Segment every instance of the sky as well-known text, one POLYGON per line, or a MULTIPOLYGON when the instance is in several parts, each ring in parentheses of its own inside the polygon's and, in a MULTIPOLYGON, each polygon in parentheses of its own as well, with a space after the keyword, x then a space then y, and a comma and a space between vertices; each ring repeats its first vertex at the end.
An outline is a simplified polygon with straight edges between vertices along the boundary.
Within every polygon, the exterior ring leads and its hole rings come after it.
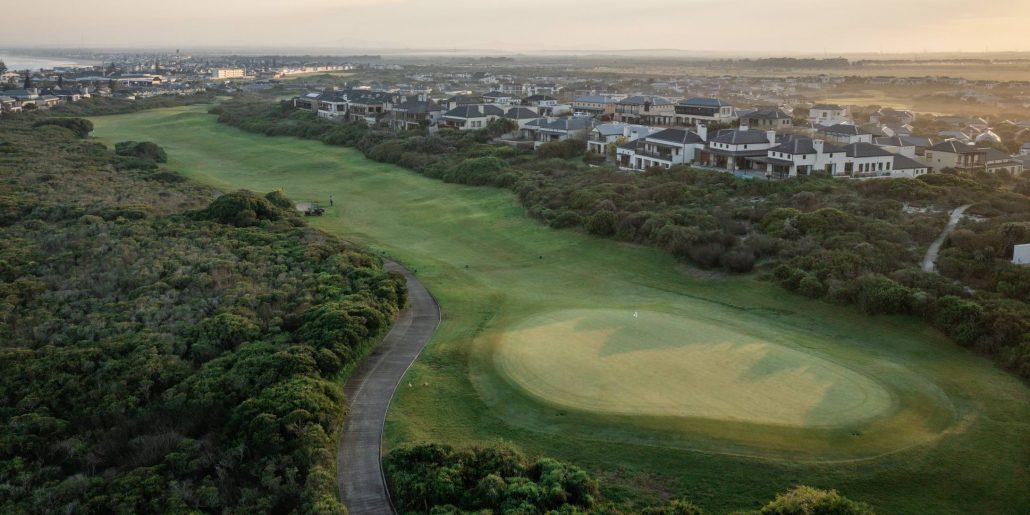
POLYGON ((4 28, 0 33, 0 46, 28 47, 221 48, 341 49, 491 50, 499 53, 660 49, 721 53, 806 54, 1030 51, 1030 0, 740 0, 183 0, 161 1, 117 0, 50 0, 44 9, 34 2, 13 2, 3 8, 4 28))

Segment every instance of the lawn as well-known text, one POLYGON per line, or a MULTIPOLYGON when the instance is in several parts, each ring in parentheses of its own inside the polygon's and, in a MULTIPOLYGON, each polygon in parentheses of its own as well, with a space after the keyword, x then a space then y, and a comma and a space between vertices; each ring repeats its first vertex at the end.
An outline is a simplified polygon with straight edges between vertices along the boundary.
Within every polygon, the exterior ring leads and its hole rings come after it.
POLYGON ((527 218, 509 191, 444 184, 396 167, 367 161, 356 151, 290 138, 266 138, 218 125, 202 106, 93 118, 100 141, 151 140, 164 146, 170 157, 169 167, 224 191, 246 188, 262 192, 282 187, 291 198, 328 207, 326 217, 309 219, 314 225, 391 256, 415 271, 442 304, 443 324, 405 381, 419 386, 398 392, 386 428, 389 446, 424 440, 454 443, 509 441, 531 454, 546 454, 579 463, 615 485, 605 495, 631 503, 682 494, 714 512, 750 508, 795 484, 832 487, 889 513, 1024 513, 1030 510, 1030 389, 989 362, 963 350, 911 317, 867 317, 852 309, 800 298, 754 276, 730 277, 699 273, 654 250, 547 228, 527 218))

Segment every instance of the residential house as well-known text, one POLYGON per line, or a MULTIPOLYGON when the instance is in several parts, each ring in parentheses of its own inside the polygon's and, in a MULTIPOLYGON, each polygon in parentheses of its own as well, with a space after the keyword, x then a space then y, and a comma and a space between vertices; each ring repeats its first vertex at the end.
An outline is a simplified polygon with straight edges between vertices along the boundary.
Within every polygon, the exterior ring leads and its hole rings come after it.
POLYGON ((615 121, 627 123, 636 123, 650 125, 672 125, 675 121, 675 105, 665 97, 636 95, 622 99, 615 105, 615 121))
POLYGON ((699 154, 697 161, 706 166, 717 168, 733 172, 739 170, 753 170, 753 162, 749 162, 750 158, 767 156, 767 151, 776 145, 776 134, 774 130, 763 131, 750 128, 746 125, 742 125, 738 128, 720 130, 708 141, 706 146, 699 154))
POLYGON ((299 96, 293 98, 293 104, 295 108, 307 110, 317 113, 320 109, 320 98, 324 94, 316 92, 310 92, 303 95, 299 96))
POLYGON ((985 170, 989 173, 995 173, 1010 174, 1014 176, 1020 176, 1024 170, 1022 161, 1017 160, 1005 153, 993 148, 984 148, 985 155, 984 159, 985 163, 985 170))
POLYGON ((471 105, 480 105, 486 103, 483 96, 463 95, 454 95, 441 102, 442 107, 446 110, 451 110, 460 106, 471 105))
POLYGON ((435 126, 443 112, 441 106, 430 100, 421 100, 417 98, 403 98, 396 102, 390 101, 386 107, 387 114, 383 119, 391 129, 404 130, 424 128, 435 126))
POLYGON ((441 128, 446 128, 462 130, 472 130, 485 128, 489 123, 505 114, 504 110, 495 105, 489 104, 483 105, 462 105, 454 108, 444 113, 440 118, 438 125, 441 128))
POLYGON ((834 104, 816 104, 810 108, 809 113, 808 120, 811 124, 821 126, 830 126, 850 122, 851 118, 847 107, 834 104))
POLYGON ((972 171, 985 169, 986 163, 986 150, 955 140, 947 140, 930 147, 925 154, 925 161, 936 170, 951 169, 972 171))
POLYGON ((887 177, 903 177, 914 178, 929 173, 931 169, 928 165, 904 155, 896 154, 894 160, 891 172, 887 177))
POLYGON ((916 147, 904 138, 897 136, 893 137, 879 137, 874 139, 874 144, 893 154, 897 154, 912 158, 916 158, 916 147))
POLYGON ((906 125, 915 122, 915 115, 911 111, 903 110, 898 110, 891 108, 883 108, 870 115, 869 122, 876 124, 895 124, 906 125))
POLYGON ((385 106, 390 97, 389 93, 382 91, 360 90, 349 90, 344 93, 344 98, 348 101, 347 119, 350 121, 365 121, 370 125, 375 124, 378 120, 385 112, 385 106))
MULTIPOLYGON (((783 178, 808 175, 817 171, 823 171, 832 175, 841 175, 845 172, 846 154, 845 149, 823 141, 825 140, 795 135, 787 135, 782 137, 777 145, 766 150, 766 156, 755 157, 753 161, 764 164, 773 178, 783 178)), ((761 164, 755 167, 761 170, 761 164)))
POLYGON ((594 126, 594 118, 587 116, 569 116, 555 119, 541 118, 527 123, 520 131, 521 137, 534 141, 534 149, 545 143, 573 139, 586 140, 589 132, 594 126))
POLYGON ((838 124, 826 127, 820 127, 818 131, 825 139, 839 145, 848 145, 856 143, 872 143, 873 139, 872 133, 858 126, 849 124, 838 124))
POLYGON ((15 112, 20 112, 22 108, 18 100, 10 96, 0 95, 0 112, 6 113, 15 112))
POLYGON ((574 113, 581 114, 587 114, 597 116, 610 116, 615 115, 616 105, 619 100, 626 98, 626 95, 616 95, 603 94, 599 95, 593 95, 581 96, 574 99, 571 105, 574 113))
POLYGON ((1022 155, 1030 155, 1030 142, 1026 143, 1023 143, 1020 149, 1019 154, 1022 155))
POLYGON ((681 125, 696 126, 700 124, 723 123, 730 123, 736 120, 736 116, 732 106, 718 99, 697 97, 679 101, 674 107, 676 122, 681 125))
POLYGON ((589 134, 587 140, 587 148, 588 152, 604 155, 608 152, 609 145, 620 145, 626 142, 639 139, 659 130, 648 126, 614 122, 598 124, 594 127, 589 134))
POLYGON ((504 107, 518 105, 521 101, 515 96, 510 94, 497 91, 492 91, 482 95, 482 102, 488 104, 492 104, 504 107))
POLYGON ((888 176, 894 167, 895 155, 878 146, 865 142, 857 142, 844 146, 847 159, 844 171, 846 175, 857 177, 888 176))
POLYGON ((545 95, 549 96, 558 95, 563 88, 559 85, 554 83, 543 83, 541 84, 524 84, 522 88, 522 94, 529 96, 545 95))
POLYGON ((529 123, 540 118, 539 112, 534 108, 526 106, 515 106, 508 108, 503 117, 511 120, 517 124, 517 130, 521 130, 529 123))
POLYGON ((757 130, 778 130, 788 128, 793 125, 792 117, 781 107, 761 107, 742 113, 740 116, 741 123, 757 130))
POLYGON ((667 128, 648 135, 638 140, 628 168, 639 170, 643 170, 654 167, 669 168, 674 165, 691 163, 697 159, 697 154, 705 145, 706 128, 702 124, 696 132, 683 128, 667 128))
POLYGON ((522 100, 523 105, 535 107, 541 115, 549 115, 556 106, 558 106, 558 100, 554 97, 546 95, 538 95, 530 95, 522 100))

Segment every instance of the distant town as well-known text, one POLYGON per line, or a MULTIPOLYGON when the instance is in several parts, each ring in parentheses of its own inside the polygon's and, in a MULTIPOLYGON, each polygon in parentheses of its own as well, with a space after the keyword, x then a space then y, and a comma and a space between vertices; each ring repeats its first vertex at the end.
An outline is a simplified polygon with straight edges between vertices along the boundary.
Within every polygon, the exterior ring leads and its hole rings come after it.
MULTIPOLYGON (((109 54, 91 57, 102 64, 16 70, 0 64, 2 115, 37 109, 97 96, 136 99, 165 95, 189 95, 207 92, 274 94, 327 120, 364 123, 399 130, 476 130, 500 119, 511 120, 513 129, 496 141, 535 148, 547 142, 582 139, 598 164, 606 162, 628 172, 684 164, 753 178, 776 179, 819 173, 845 178, 913 177, 948 169, 1019 175, 1030 162, 1030 81, 967 79, 932 75, 909 77, 828 73, 773 76, 662 76, 618 75, 603 77, 589 70, 558 73, 550 66, 522 64, 511 58, 424 59, 413 63, 391 62, 376 56, 195 56, 178 51, 156 55, 109 54), (963 115, 829 100, 843 89, 931 89, 936 93, 920 101, 962 106, 963 115)), ((764 66, 835 69, 850 65, 845 59, 769 61, 747 63, 757 68, 764 66)))

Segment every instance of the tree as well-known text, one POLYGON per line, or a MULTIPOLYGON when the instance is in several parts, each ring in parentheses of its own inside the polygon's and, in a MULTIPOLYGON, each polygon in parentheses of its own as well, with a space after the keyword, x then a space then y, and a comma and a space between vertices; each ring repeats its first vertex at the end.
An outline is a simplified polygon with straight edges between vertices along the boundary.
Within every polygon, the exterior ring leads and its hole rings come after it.
POLYGON ((31 73, 27 70, 24 75, 24 77, 23 88, 27 90, 32 88, 33 86, 32 80, 31 77, 31 73))
POLYGON ((56 83, 58 88, 63 88, 64 82, 63 75, 59 74, 57 77, 57 79, 56 83))
POLYGON ((7 72, 8 69, 4 61, 0 60, 0 75, 1 75, 7 72))

